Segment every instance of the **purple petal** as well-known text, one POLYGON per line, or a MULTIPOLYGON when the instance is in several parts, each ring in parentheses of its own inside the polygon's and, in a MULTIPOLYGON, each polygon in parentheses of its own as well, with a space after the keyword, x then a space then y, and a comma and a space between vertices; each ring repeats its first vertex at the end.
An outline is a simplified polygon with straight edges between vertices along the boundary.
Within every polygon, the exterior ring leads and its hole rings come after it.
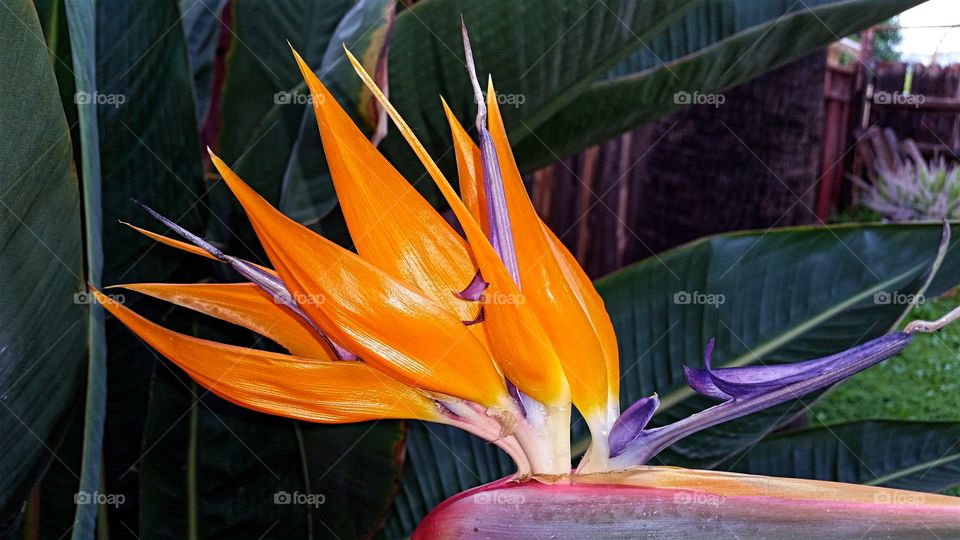
POLYGON ((463 291, 453 294, 462 300, 475 302, 480 300, 483 294, 489 285, 482 277, 480 270, 478 270, 471 281, 463 291))
POLYGON ((321 338, 325 340, 340 360, 358 360, 357 356, 331 340, 301 308, 297 303, 280 278, 263 270, 252 263, 224 254, 221 250, 202 238, 175 223, 146 205, 136 200, 131 201, 146 211, 153 217, 190 242, 206 251, 221 261, 228 264, 241 275, 255 284, 273 297, 274 301, 287 307, 297 314, 314 329, 321 338))
POLYGON ((688 384, 698 393, 724 400, 734 397, 743 397, 768 392, 784 386, 808 379, 818 377, 836 369, 837 364, 850 354, 850 350, 818 359, 786 364, 766 365, 713 369, 711 363, 713 339, 705 352, 704 369, 685 368, 688 384))
POLYGON ((704 352, 704 364, 708 368, 701 369, 697 369, 684 366, 684 373, 689 386, 696 392, 706 396, 726 401, 732 396, 722 391, 714 384, 709 367, 711 364, 711 360, 715 345, 715 338, 711 338, 704 352))
POLYGON ((703 372, 707 372, 716 390, 729 396, 726 401, 668 425, 641 431, 624 452, 611 461, 611 467, 621 467, 645 463, 661 451, 678 440, 703 429, 783 403, 837 383, 854 374, 897 354, 911 342, 912 334, 904 332, 895 332, 870 341, 841 353, 815 360, 788 365, 743 367, 712 370, 709 366, 701 370, 688 370, 688 380, 693 379, 693 388, 701 387, 715 393, 709 385, 704 386, 703 372))
POLYGON ((477 324, 484 321, 485 317, 485 311, 483 306, 481 306, 477 315, 473 320, 466 321, 462 321, 465 326, 469 326, 477 324))
POLYGON ((508 392, 511 396, 516 402, 521 413, 522 417, 526 418, 526 410, 523 402, 523 398, 518 388, 510 381, 506 379, 506 384, 508 392))
POLYGON ((696 392, 705 396, 725 401, 731 397, 719 389, 714 383, 709 372, 705 369, 697 369, 684 366, 684 372, 688 385, 696 392))
POLYGON ((629 444, 637 438, 652 417, 659 404, 659 397, 655 394, 649 397, 642 398, 630 406, 615 422, 608 437, 610 457, 615 457, 623 452, 629 444))

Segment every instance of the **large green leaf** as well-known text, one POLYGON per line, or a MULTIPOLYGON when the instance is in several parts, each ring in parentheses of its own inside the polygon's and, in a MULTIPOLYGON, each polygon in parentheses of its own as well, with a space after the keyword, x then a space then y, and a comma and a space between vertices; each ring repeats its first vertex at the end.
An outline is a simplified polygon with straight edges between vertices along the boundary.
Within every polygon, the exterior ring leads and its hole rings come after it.
MULTIPOLYGON (((343 53, 343 47, 347 46, 364 60, 372 72, 382 51, 391 10, 395 9, 395 0, 359 0, 343 17, 335 30, 321 59, 316 73, 339 102, 356 105, 348 110, 362 127, 372 128, 372 124, 364 126, 363 121, 371 116, 363 114, 370 104, 370 96, 343 53)), ((306 107, 299 132, 288 160, 284 167, 279 207, 285 214, 305 224, 313 225, 328 215, 337 204, 336 194, 323 152, 313 107, 306 107)))
MULTIPOLYGON (((6 134, 0 144, 0 272, 4 277, 4 298, 0 311, 0 435, 0 536, 4 536, 21 510, 24 499, 47 464, 58 459, 56 452, 66 419, 65 414, 73 405, 82 380, 84 361, 93 343, 87 341, 91 317, 78 292, 82 291, 87 277, 83 262, 80 191, 72 162, 69 132, 37 13, 28 0, 6 1, 0 9, 0 70, 5 75, 0 82, 0 131, 6 134)), ((71 471, 79 479, 80 470, 71 471)))
POLYGON ((721 468, 756 474, 825 480, 883 486, 916 491, 937 492, 960 483, 960 422, 861 421, 852 423, 803 429, 767 438, 743 454, 722 465, 721 468))
MULTIPOLYGON (((390 51, 389 80, 392 101, 433 155, 450 171, 455 171, 449 131, 438 97, 443 96, 460 119, 467 120, 476 114, 476 106, 465 67, 460 29, 461 15, 467 24, 480 76, 492 75, 498 90, 509 101, 501 108, 508 129, 522 129, 525 124, 535 125, 550 117, 589 85, 689 8, 703 0, 620 0, 600 2, 589 0, 549 0, 534 2, 514 2, 507 0, 424 0, 397 15, 390 51)), ((411 180, 419 182, 424 172, 402 138, 393 130, 380 147, 411 180)))
POLYGON ((57 458, 50 463, 41 480, 29 497, 19 536, 23 538, 62 538, 67 531, 71 531, 76 519, 76 504, 79 488, 79 480, 77 476, 82 470, 83 445, 84 441, 84 407, 85 393, 78 392, 71 411, 67 415, 68 419, 60 445, 56 447, 57 458))
MULTIPOLYGON (((941 225, 852 225, 817 228, 806 227, 718 235, 685 245, 628 267, 596 283, 614 323, 620 349, 622 406, 626 406, 638 399, 658 391, 663 403, 654 423, 664 423, 706 408, 715 402, 694 395, 685 384, 682 365, 702 366, 702 351, 711 337, 717 337, 716 362, 723 365, 744 365, 761 360, 766 363, 792 362, 833 353, 887 332, 907 306, 897 302, 883 303, 884 293, 899 301, 922 287, 941 241, 941 225), (719 300, 716 306, 695 303, 694 298, 707 299, 719 300)), ((476 438, 452 433, 449 428, 429 426, 431 435, 413 428, 408 444, 408 471, 387 531, 408 534, 423 514, 448 496, 513 471, 508 462, 476 438), (440 471, 443 480, 433 479, 440 471)), ((802 403, 793 403, 712 428, 681 441, 659 456, 667 464, 702 467, 713 466, 755 442, 767 432, 803 410, 802 403)), ((960 282, 960 250, 951 249, 927 295, 934 295, 960 282)), ((586 445, 583 423, 574 425, 575 446, 582 450, 586 445)))
MULTIPOLYGON (((439 159, 449 168, 453 163, 448 130, 438 99, 442 94, 465 119, 474 114, 475 107, 463 59, 460 32, 460 14, 469 23, 479 66, 495 75, 500 90, 514 96, 523 94, 524 107, 504 110, 509 125, 518 125, 535 113, 540 115, 572 98, 576 89, 598 77, 638 46, 640 38, 660 29, 696 0, 619 1, 600 3, 585 0, 536 2, 425 0, 397 14, 390 46, 389 81, 392 100, 439 159), (598 29, 603 29, 603 39, 596 39, 598 29)), ((336 28, 336 37, 324 50, 313 47, 321 41, 299 42, 297 30, 317 20, 318 9, 305 0, 299 10, 257 14, 259 23, 243 23, 241 9, 255 11, 256 1, 237 3, 236 33, 244 45, 235 44, 228 65, 221 147, 228 160, 237 159, 238 172, 268 198, 278 202, 283 210, 296 219, 314 225, 336 205, 311 111, 290 114, 291 105, 268 107, 277 91, 302 92, 299 76, 284 75, 295 68, 288 50, 276 50, 277 28, 287 29, 287 35, 346 109, 367 129, 373 126, 368 94, 345 59, 340 45, 346 44, 371 70, 385 31, 385 12, 393 2, 382 0, 358 1, 336 28), (257 59, 250 59, 242 48, 253 50, 257 59), (239 96, 232 97, 231 86, 237 87, 239 96), (230 120, 240 114, 243 120, 230 120)), ((417 186, 432 198, 433 189, 404 141, 392 131, 382 145, 385 152, 417 186)), ((326 36, 317 28, 313 35, 326 36)))
POLYGON ((214 67, 217 49, 221 34, 223 9, 227 4, 227 0, 180 0, 181 21, 187 41, 191 69, 193 74, 198 122, 201 126, 209 113, 212 94, 220 89, 214 89, 214 67))
MULTIPOLYGON (((290 45, 296 48, 312 66, 318 66, 335 29, 351 6, 350 0, 323 1, 317 0, 298 0, 280 5, 270 0, 239 0, 231 5, 233 14, 230 50, 226 58, 226 71, 221 106, 222 124, 217 147, 218 153, 243 178, 273 204, 279 204, 285 170, 303 121, 307 94, 299 71, 290 50, 290 45)), ((220 185, 211 193, 220 222, 211 223, 210 236, 228 244, 234 253, 262 257, 251 228, 226 188, 220 185)))
POLYGON ((181 266, 186 256, 167 250, 162 258, 151 258, 151 265, 142 264, 146 253, 155 243, 130 232, 118 219, 141 221, 142 212, 130 205, 130 198, 141 199, 190 228, 199 229, 205 207, 202 198, 207 188, 203 180, 191 73, 185 40, 179 28, 180 13, 175 2, 152 0, 133 4, 119 0, 101 0, 95 3, 69 0, 67 4, 76 75, 91 79, 78 86, 82 127, 90 130, 89 136, 83 136, 83 175, 99 175, 102 195, 104 237, 124 240, 106 242, 104 246, 104 280, 109 283, 147 278, 166 277, 181 266), (91 113, 84 119, 84 110, 91 113))
MULTIPOLYGON (((80 144, 79 161, 87 210, 84 226, 89 238, 87 260, 104 260, 103 281, 111 284, 122 280, 163 279, 182 266, 185 258, 177 253, 149 266, 140 264, 154 243, 129 231, 117 221, 131 216, 130 198, 144 199, 192 227, 198 228, 203 191, 192 81, 183 33, 169 31, 179 25, 180 14, 175 3, 158 0, 133 4, 117 1, 84 2, 67 0, 66 9, 76 90, 75 101, 79 122, 80 144), (119 240, 101 242, 101 237, 119 240)), ((108 403, 106 366, 115 365, 124 373, 146 364, 128 356, 130 335, 107 332, 120 339, 110 345, 110 357, 91 355, 85 409, 82 468, 79 492, 118 495, 125 490, 117 477, 101 479, 102 447, 108 403)), ((72 531, 73 538, 86 538, 93 534, 98 505, 80 504, 72 531)), ((112 429, 123 427, 126 445, 107 449, 111 455, 128 455, 142 434, 139 418, 130 423, 113 421, 112 429)), ((117 403, 117 395, 109 396, 110 409, 122 411, 117 420, 136 407, 123 392, 124 403, 117 403)), ((90 281, 102 286, 99 272, 91 272, 90 281)), ((104 507, 114 514, 123 512, 118 506, 104 507)), ((122 384, 138 380, 129 376, 122 384)), ((98 524, 105 529, 106 519, 98 524)))
MULTIPOLYGON (((277 28, 285 29, 285 36, 358 120, 363 118, 351 104, 359 101, 362 85, 343 55, 342 46, 346 44, 359 53, 379 47, 386 21, 385 12, 392 2, 380 0, 324 2, 307 0, 296 3, 296 9, 276 10, 270 2, 241 2, 236 4, 235 39, 227 59, 227 76, 225 85, 221 153, 241 176, 289 216, 318 230, 328 237, 346 244, 345 230, 338 212, 327 218, 338 202, 328 173, 312 108, 306 106, 308 92, 286 42, 279 39, 277 28), (276 76, 260 75, 269 68, 276 76)), ((239 215, 230 195, 219 192, 228 201, 219 205, 220 215, 230 222, 233 229, 243 231, 239 248, 246 249, 255 244, 245 219, 239 215)), ((224 231, 213 230, 215 235, 225 240, 224 231)))
POLYGON ((316 0, 301 0, 279 3, 268 0, 239 0, 233 4, 233 37, 227 59, 222 108, 223 124, 219 144, 220 155, 230 163, 237 163, 237 172, 246 174, 252 184, 271 187, 260 192, 270 200, 277 201, 284 162, 291 149, 292 138, 278 138, 286 129, 294 133, 299 128, 306 102, 304 92, 289 93, 304 82, 290 50, 291 44, 309 61, 319 63, 332 34, 351 4, 350 0, 323 2, 316 0), (258 163, 258 157, 265 156, 268 151, 284 153, 276 164, 272 159, 267 166, 258 163))
POLYGON ((918 0, 769 0, 753 2, 738 0, 709 0, 693 8, 616 69, 615 73, 629 73, 620 77, 595 81, 574 99, 539 124, 528 122, 523 126, 512 127, 517 154, 527 170, 555 161, 692 102, 700 95, 707 97, 793 61, 847 35, 881 21, 922 2, 918 0))

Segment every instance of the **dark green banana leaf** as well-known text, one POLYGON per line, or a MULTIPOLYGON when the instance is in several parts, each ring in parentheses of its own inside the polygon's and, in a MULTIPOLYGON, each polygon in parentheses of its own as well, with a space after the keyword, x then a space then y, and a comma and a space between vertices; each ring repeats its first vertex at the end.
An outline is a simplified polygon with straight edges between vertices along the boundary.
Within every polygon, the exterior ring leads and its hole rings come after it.
POLYGON ((936 492, 960 484, 960 422, 914 422, 877 420, 816 427, 779 434, 768 438, 724 464, 720 468, 763 475, 805 478, 882 486, 924 492, 936 492))
MULTIPOLYGON (((82 292, 90 276, 85 262, 83 230, 81 224, 83 196, 72 161, 70 133, 36 9, 28 0, 7 1, 0 13, 0 69, 5 75, 0 82, 0 129, 5 135, 0 143, 0 268, 3 274, 5 299, 0 308, 0 447, 0 536, 9 535, 19 519, 25 498, 49 463, 61 461, 56 452, 69 421, 68 415, 82 386, 87 361, 102 362, 102 341, 96 333, 103 329, 82 292)), ((74 463, 69 466, 72 477, 78 482, 83 471, 74 463)), ((89 267, 98 266, 99 258, 90 258, 89 267)))
POLYGON ((527 122, 523 129, 513 126, 515 151, 527 169, 550 163, 684 106, 708 99, 718 102, 715 95, 766 72, 794 61, 838 39, 919 4, 922 0, 767 0, 752 2, 737 0, 710 0, 700 3, 639 49, 604 78, 593 82, 573 99, 538 123, 527 122))

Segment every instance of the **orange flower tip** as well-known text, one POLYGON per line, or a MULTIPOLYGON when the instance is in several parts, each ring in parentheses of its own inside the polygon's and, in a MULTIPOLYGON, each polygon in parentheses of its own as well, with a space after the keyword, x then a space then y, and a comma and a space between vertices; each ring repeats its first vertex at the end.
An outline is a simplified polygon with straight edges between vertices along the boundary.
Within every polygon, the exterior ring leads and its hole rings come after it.
POLYGON ((303 58, 299 53, 288 40, 287 43, 297 63, 299 68, 303 71, 307 68, 307 64, 303 58))
POLYGON ((105 295, 97 288, 93 285, 88 283, 89 290, 94 296, 99 304, 106 305, 111 305, 112 299, 105 295))

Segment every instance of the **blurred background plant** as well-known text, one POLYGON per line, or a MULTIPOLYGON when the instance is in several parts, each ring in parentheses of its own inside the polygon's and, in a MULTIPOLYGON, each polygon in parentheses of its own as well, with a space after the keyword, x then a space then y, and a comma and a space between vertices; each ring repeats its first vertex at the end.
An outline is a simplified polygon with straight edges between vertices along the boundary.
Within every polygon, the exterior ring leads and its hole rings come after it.
MULTIPOLYGON (((285 213, 336 241, 349 244, 302 82, 287 45, 290 40, 357 122, 380 139, 380 149, 411 180, 424 178, 416 159, 395 132, 378 130, 382 116, 342 55, 344 43, 361 59, 449 174, 456 169, 438 96, 443 96, 462 120, 476 113, 460 51, 460 15, 469 23, 479 70, 495 77, 512 143, 538 210, 591 274, 598 282, 619 335, 625 404, 658 390, 664 399, 653 424, 668 422, 709 405, 684 385, 682 366, 695 364, 712 336, 720 364, 789 362, 833 353, 882 334, 897 324, 919 293, 933 298, 960 283, 960 252, 951 248, 938 268, 939 224, 772 227, 825 222, 838 212, 858 213, 847 174, 862 175, 860 118, 887 122, 950 111, 885 107, 866 99, 869 84, 891 92, 903 86, 905 67, 872 62, 870 27, 918 4, 921 0, 666 0, 630 1, 386 0, 0 0, 0 161, 0 271, 6 277, 0 322, 0 537, 57 538, 403 537, 442 498, 512 472, 499 451, 452 430, 396 421, 326 427, 258 415, 211 396, 90 303, 83 285, 143 281, 237 280, 223 266, 178 254, 128 230, 117 220, 148 223, 127 201, 139 198, 235 254, 266 263, 245 220, 204 157, 209 144, 263 195, 285 213), (286 504, 283 493, 323 495, 322 504, 286 504), (839 46, 857 60, 835 67, 830 60, 839 46), (865 29, 859 47, 837 39, 865 29), (751 228, 763 230, 717 235, 675 247, 708 234, 751 228)), ((869 410, 843 416, 848 428, 815 427, 769 437, 772 432, 805 424, 811 400, 793 403, 697 434, 660 456, 660 463, 860 482, 935 491, 960 482, 957 412, 943 409, 939 417, 881 418, 869 410), (807 449, 808 462, 794 459, 796 449, 807 449)), ((199 332, 193 313, 129 294, 122 300, 158 322, 188 333, 199 332)), ((913 71, 915 93, 952 85, 957 69, 930 67, 913 71)), ((205 336, 246 346, 274 348, 242 330, 204 320, 205 336)), ((936 137, 950 141, 950 118, 920 117, 936 137)), ((579 420, 572 430, 582 452, 587 431, 579 420)), ((955 349, 930 347, 949 366, 955 349)), ((429 181, 414 184, 439 206, 429 181)), ((930 145, 919 135, 899 126, 897 134, 930 145)))
POLYGON ((880 214, 884 219, 892 221, 912 221, 954 219, 960 218, 960 165, 947 163, 943 155, 929 162, 923 157, 915 142, 911 140, 898 141, 892 131, 887 129, 882 140, 890 145, 881 155, 886 158, 878 158, 868 170, 869 181, 855 177, 851 178, 862 191, 861 203, 880 214))

